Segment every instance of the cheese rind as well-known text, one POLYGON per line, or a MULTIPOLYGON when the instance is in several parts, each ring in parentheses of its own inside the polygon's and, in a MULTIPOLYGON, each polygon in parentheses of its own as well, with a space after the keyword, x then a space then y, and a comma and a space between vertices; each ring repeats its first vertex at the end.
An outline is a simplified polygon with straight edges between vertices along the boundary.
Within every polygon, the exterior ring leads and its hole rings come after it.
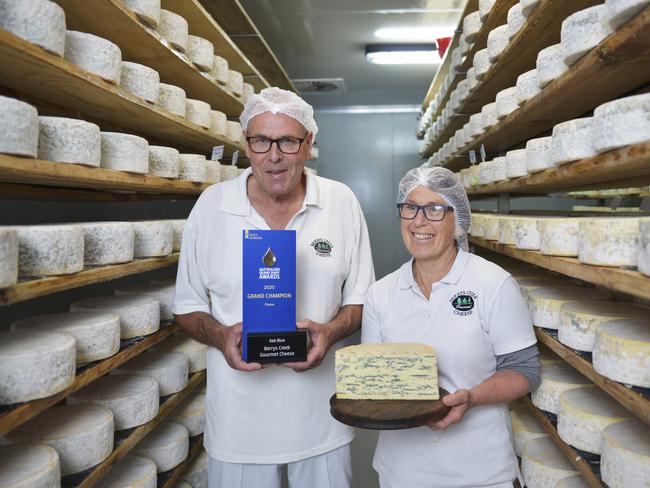
POLYGON ((474 42, 476 36, 480 30, 482 25, 480 14, 479 10, 473 12, 466 16, 463 20, 463 33, 468 43, 474 42))
POLYGON ((526 162, 526 153, 525 149, 518 149, 506 152, 506 174, 507 178, 515 178, 525 176, 527 175, 526 162))
POLYGON ((10 445, 0 447, 0 486, 15 488, 48 488, 60 486, 60 464, 58 455, 55 449, 45 444, 31 444, 24 444, 19 447, 10 445))
POLYGON ((146 174, 148 171, 149 157, 149 148, 148 141, 141 137, 129 134, 113 132, 101 132, 101 168, 130 172, 141 174, 146 174))
POLYGON ((213 59, 213 66, 210 72, 219 84, 223 85, 227 85, 228 79, 229 66, 227 60, 220 56, 215 55, 213 59))
POLYGON ((538 220, 538 230, 540 238, 540 252, 547 255, 573 257, 577 257, 579 248, 579 218, 546 218, 538 220))
POLYGON ((211 120, 211 108, 209 104, 203 101, 189 98, 186 101, 186 106, 185 117, 190 121, 202 127, 209 129, 211 120))
POLYGON ((185 117, 186 113, 186 99, 187 101, 186 93, 183 89, 177 86, 163 83, 160 83, 159 90, 158 105, 175 114, 181 117, 185 117))
POLYGON ((509 29, 508 25, 502 25, 495 28, 488 33, 487 44, 487 48, 489 60, 491 62, 495 62, 508 45, 510 37, 509 34, 509 29))
POLYGON ((152 103, 156 103, 159 95, 160 79, 159 73, 155 70, 147 66, 136 63, 123 61, 121 65, 121 74, 119 84, 128 91, 135 95, 144 99, 152 103))
POLYGON ((566 286, 550 287, 541 287, 528 291, 529 301, 529 306, 533 320, 535 326, 559 330, 560 322, 560 311, 563 304, 574 302, 603 301, 613 298, 611 294, 602 290, 573 286, 570 283, 566 286))
POLYGON ((473 60, 473 66, 475 70, 476 79, 480 81, 489 70, 492 65, 490 61, 488 52, 487 48, 479 50, 475 53, 473 60))
POLYGON ((555 166, 549 156, 552 145, 552 136, 547 136, 528 140, 526 144, 526 169, 529 174, 536 173, 555 166))
POLYGON ((511 216, 501 216, 498 218, 499 226, 499 241, 501 244, 512 245, 516 245, 516 225, 517 217, 511 216))
POLYGON ((152 297, 159 301, 160 307, 160 320, 172 320, 174 316, 172 310, 175 289, 175 285, 169 285, 137 284, 120 287, 115 290, 115 295, 140 295, 152 297))
POLYGON ((639 218, 612 218, 604 217, 598 218, 582 219, 579 226, 580 237, 578 258, 581 263, 605 266, 619 266, 636 267, 637 262, 639 239, 639 218))
POLYGON ((610 425, 603 433, 603 449, 601 459, 601 473, 603 482, 610 488, 626 488, 646 486, 650 477, 650 427, 637 419, 632 419, 610 425))
POLYGON ((185 426, 188 431, 190 436, 195 436, 204 432, 206 422, 205 413, 205 400, 206 396, 205 392, 197 391, 190 394, 175 410, 172 414, 172 420, 176 421, 185 426))
POLYGON ((608 10, 609 21, 613 28, 616 29, 629 20, 650 3, 650 0, 605 0, 605 5, 608 10))
POLYGON ((105 265, 123 263, 132 261, 134 257, 134 232, 133 225, 129 222, 93 222, 89 223, 80 223, 84 231, 84 264, 89 265, 105 265))
POLYGON ((147 24, 155 29, 157 28, 160 22, 161 10, 161 0, 123 0, 126 6, 130 9, 147 24))
POLYGON ((21 156, 36 157, 38 149, 39 125, 37 109, 29 104, 13 98, 5 97, 0 95, 0 113, 2 113, 2 117, 0 117, 0 153, 11 154, 21 156))
POLYGON ((0 28, 8 31, 16 36, 35 44, 46 50, 59 56, 63 56, 66 32, 65 14, 63 9, 53 1, 45 0, 0 0, 0 28))
POLYGON ((185 355, 188 359, 189 372, 192 373, 204 370, 206 369, 206 365, 207 345, 197 341, 183 334, 178 334, 158 343, 151 349, 179 353, 185 355))
POLYGON ((79 225, 35 225, 15 227, 17 233, 19 246, 19 275, 29 277, 71 274, 82 270, 84 261, 84 236, 83 227, 79 225))
POLYGON ((561 44, 565 64, 571 66, 578 60, 610 34, 614 31, 609 21, 608 8, 603 4, 601 4, 575 12, 569 16, 562 22, 561 31, 561 44))
POLYGON ((409 343, 382 343, 380 344, 364 344, 337 349, 335 356, 336 388, 337 397, 341 399, 368 399, 435 400, 439 398, 435 349, 423 344, 409 343))
POLYGON ((238 71, 229 68, 228 74, 228 78, 226 88, 234 95, 240 97, 243 92, 243 75, 238 71))
POLYGON ((565 391, 575 388, 589 386, 594 387, 591 382, 566 363, 560 362, 541 366, 541 381, 540 385, 532 394, 531 398, 534 405, 540 409, 551 413, 558 414, 559 410, 559 399, 561 394, 565 391))
POLYGON ((135 454, 149 458, 155 462, 158 473, 167 471, 175 467, 187 458, 189 450, 189 436, 187 431, 184 426, 176 422, 170 421, 162 423, 158 426, 141 441, 133 450, 135 454))
POLYGON ((650 140, 650 92, 644 94, 626 97, 602 104, 594 110, 594 121, 592 131, 592 139, 595 150, 600 153, 628 145, 640 143, 650 140))
POLYGON ((4 288, 16 284, 18 275, 18 262, 19 248, 17 232, 13 229, 0 228, 0 288, 4 288))
POLYGON ((541 50, 538 54, 536 65, 539 86, 542 88, 555 79, 559 77, 567 71, 568 67, 565 63, 561 44, 558 43, 541 50))
POLYGON ((540 0, 520 0, 520 4, 522 5, 522 11, 523 15, 528 16, 530 16, 533 12, 537 6, 539 4, 540 0))
POLYGON ((177 14, 161 8, 160 19, 160 23, 158 27, 158 31, 163 38, 170 43, 172 47, 181 52, 185 53, 187 49, 189 37, 188 29, 189 29, 188 23, 185 18, 177 14))
POLYGON ((122 57, 120 48, 115 44, 108 40, 88 33, 75 31, 66 31, 64 58, 74 64, 85 70, 102 78, 107 81, 115 84, 119 84, 120 80, 122 57))
POLYGON ((555 125, 552 132, 552 141, 548 156, 552 164, 556 166, 580 159, 592 157, 598 154, 592 144, 592 132, 593 116, 571 120, 555 125))
POLYGON ((538 218, 534 217, 521 217, 516 220, 516 246, 518 249, 531 250, 539 250, 540 246, 540 237, 538 229, 538 218))
POLYGON ((110 375, 126 375, 147 376, 153 378, 158 383, 160 396, 165 396, 182 390, 187 386, 188 378, 188 361, 187 356, 177 353, 162 351, 152 351, 145 354, 141 354, 132 359, 111 372, 110 375))
POLYGON ((153 221, 137 221, 133 222, 134 234, 134 257, 151 257, 166 256, 172 253, 173 247, 173 228, 170 220, 157 220, 153 221))
POLYGON ((522 474, 527 488, 543 488, 554 487, 557 482, 561 480, 578 474, 578 472, 564 454, 562 450, 558 447, 550 437, 541 437, 529 441, 525 444, 522 459, 522 474))
POLYGON ((199 183, 203 183, 207 182, 207 175, 206 156, 199 154, 185 154, 181 153, 179 161, 180 162, 179 169, 179 179, 181 179, 199 183))
POLYGON ((210 115, 210 131, 217 135, 221 137, 225 137, 227 133, 227 118, 226 114, 220 111, 215 110, 211 110, 210 115))
POLYGON ((206 174, 207 182, 212 184, 221 182, 221 166, 219 161, 206 160, 206 174))
POLYGON ((81 164, 94 167, 99 167, 101 159, 101 139, 99 126, 82 120, 59 117, 51 117, 39 116, 38 158, 55 162, 81 164))
POLYGON ((226 137, 238 145, 241 141, 243 135, 243 131, 240 122, 234 121, 226 121, 226 137))
POLYGON ((177 178, 179 173, 179 160, 180 154, 178 150, 172 147, 156 146, 149 145, 149 174, 167 178, 177 178))
POLYGON ((187 221, 186 219, 175 219, 170 221, 172 225, 173 235, 173 252, 177 252, 180 251, 182 243, 182 239, 185 225, 187 221))
POLYGON ((496 107, 498 119, 502 119, 514 111, 518 109, 518 91, 516 86, 513 86, 500 91, 496 96, 496 107))
POLYGON ((541 90, 537 76, 537 71, 535 68, 520 75, 517 79, 516 85, 517 91, 517 103, 521 105, 531 98, 538 94, 541 90))
POLYGON ((576 475, 566 478, 562 479, 555 484, 554 488, 590 488, 590 486, 582 475, 576 475))
POLYGON ((157 472, 155 463, 152 460, 142 456, 128 455, 116 464, 98 483, 98 488, 156 488, 157 484, 157 472))
POLYGON ((188 43, 187 54, 190 60, 202 71, 208 72, 212 69, 214 60, 214 45, 208 40, 199 36, 189 35, 188 38, 188 43))
POLYGON ((523 12, 521 3, 517 2, 508 10, 507 19, 508 33, 509 39, 512 39, 522 28, 526 22, 526 17, 523 12))
POLYGON ((549 436, 542 425, 526 406, 519 406, 514 408, 510 411, 510 415, 513 433, 513 445, 515 453, 520 458, 523 454, 524 446, 527 441, 541 437, 549 436))

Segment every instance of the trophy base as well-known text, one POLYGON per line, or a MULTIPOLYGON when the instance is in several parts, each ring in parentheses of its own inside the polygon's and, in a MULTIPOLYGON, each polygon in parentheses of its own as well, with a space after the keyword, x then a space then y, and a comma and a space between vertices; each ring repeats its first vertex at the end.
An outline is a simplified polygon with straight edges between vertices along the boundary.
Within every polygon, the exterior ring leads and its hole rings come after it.
POLYGON ((247 362, 256 362, 264 364, 271 363, 299 362, 307 360, 308 333, 305 329, 289 332, 259 333, 247 333, 247 362))

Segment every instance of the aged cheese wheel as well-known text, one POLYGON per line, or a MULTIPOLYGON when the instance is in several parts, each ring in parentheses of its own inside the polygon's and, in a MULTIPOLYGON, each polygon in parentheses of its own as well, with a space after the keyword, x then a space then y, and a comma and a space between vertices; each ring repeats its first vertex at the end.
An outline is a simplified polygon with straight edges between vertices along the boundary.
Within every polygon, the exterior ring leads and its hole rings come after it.
POLYGON ((10 32, 16 36, 35 44, 50 52, 63 57, 66 33, 65 11, 53 1, 45 0, 0 0, 0 28, 10 32))
POLYGON ((591 352, 593 348, 597 329, 604 323, 614 320, 627 318, 634 319, 650 318, 650 308, 634 304, 603 301, 580 302, 565 303, 561 307, 560 314, 559 337, 560 342, 576 350, 591 352))
POLYGON ((198 36, 188 35, 188 41, 187 54, 190 60, 202 71, 210 72, 213 66, 214 58, 214 45, 206 39, 198 36))
POLYGON ((83 69, 104 79, 112 83, 119 84, 120 80, 122 57, 120 48, 115 44, 103 38, 87 33, 75 31, 67 31, 66 34, 64 58, 83 69))
POLYGON ((228 74, 227 89, 233 94, 237 96, 241 96, 243 92, 243 74, 235 70, 229 69, 228 74))
POLYGON ((153 221, 139 221, 133 222, 134 232, 134 253, 135 257, 149 257, 166 256, 172 253, 173 247, 173 231, 172 224, 167 220, 155 220, 153 221))
POLYGON ((466 38, 466 37, 464 33, 460 35, 459 44, 459 48, 460 46, 462 56, 466 56, 471 50, 473 46, 473 43, 469 43, 466 38))
POLYGON ((592 138, 595 149, 598 153, 604 152, 624 146, 644 142, 650 140, 650 93, 627 97, 605 103, 596 108, 594 112, 594 120, 592 130, 592 138))
POLYGON ((177 252, 180 251, 182 242, 183 233, 186 221, 186 219, 174 219, 170 221, 172 225, 173 235, 173 252, 177 252))
POLYGON ((207 169, 205 156, 198 154, 180 154, 180 160, 179 179, 202 183, 207 182, 207 169))
POLYGON ((160 320, 173 320, 173 315, 172 308, 173 304, 175 285, 169 285, 135 284, 120 287, 115 290, 115 295, 142 295, 154 298, 159 301, 160 309, 160 320))
POLYGON ((195 436, 204 432, 206 420, 205 417, 205 406, 206 396, 205 392, 195 391, 188 396, 175 410, 172 414, 171 419, 185 426, 188 431, 190 436, 195 436))
POLYGON ((481 111, 482 117, 481 125, 483 132, 489 128, 498 123, 498 120, 496 106, 496 102, 492 102, 483 106, 481 111))
POLYGON ((18 320, 11 324, 11 330, 18 331, 46 332, 50 331, 64 333, 73 337, 75 341, 76 363, 81 364, 106 358, 116 354, 120 347, 120 325, 119 316, 111 313, 93 312, 65 312, 41 315, 18 320))
POLYGON ((613 380, 632 385, 646 388, 650 387, 650 370, 648 363, 650 356, 650 322, 647 317, 643 319, 622 319, 612 321, 602 324, 597 328, 593 351, 593 366, 597 372, 613 380))
POLYGON ((228 165, 221 165, 221 177, 222 181, 225 181, 236 178, 238 175, 238 169, 236 166, 228 165))
POLYGON ((142 174, 148 173, 149 147, 147 140, 141 137, 129 134, 101 131, 101 162, 100 166, 103 168, 142 174))
POLYGON ((526 22, 526 16, 524 15, 521 3, 517 2, 508 11, 507 17, 507 21, 508 33, 509 39, 512 39, 522 28, 526 22))
POLYGON ((127 375, 146 376, 154 379, 158 383, 160 396, 164 396, 175 393, 183 389, 187 386, 188 376, 188 357, 182 354, 164 351, 152 351, 137 356, 111 372, 110 375, 127 375))
POLYGON ((113 449, 114 433, 113 415, 110 410, 100 406, 90 405, 68 405, 49 408, 37 417, 13 430, 7 437, 14 442, 41 442, 50 446, 56 450, 60 459, 61 475, 67 475, 81 472, 100 463, 110 455, 113 449))
POLYGON ((105 265, 123 263, 132 261, 134 256, 134 234, 133 225, 129 222, 93 222, 89 223, 80 223, 84 231, 84 261, 85 265, 105 265))
MULTIPOLYGON (((650 277, 650 218, 639 218, 639 236, 638 263, 638 270, 643 274, 650 277)), ((3 253, 0 249, 0 255, 3 253)), ((0 261, 2 261, 1 256, 0 261)))
POLYGON ((542 254, 558 256, 574 257, 578 257, 579 237, 579 218, 547 218, 538 220, 538 229, 540 237, 540 250, 542 254))
POLYGON ((648 425, 637 419, 632 419, 610 425, 603 433, 603 452, 601 458, 601 474, 603 482, 610 488, 622 488, 639 487, 647 485, 650 475, 650 429, 648 425))
POLYGON ((468 69, 467 73, 466 78, 468 82, 468 88, 470 93, 472 93, 478 84, 478 79, 476 75, 476 70, 472 65, 472 67, 468 69))
POLYGON ((583 451, 595 454, 601 454, 603 430, 613 423, 632 418, 632 414, 599 388, 587 387, 566 390, 559 396, 559 408, 557 430, 561 439, 568 444, 583 451))
POLYGON ((533 12, 537 6, 539 4, 540 0, 520 0, 520 3, 522 7, 522 11, 523 15, 528 16, 530 16, 533 12))
POLYGON ((138 488, 157 488, 157 471, 155 463, 150 459, 142 456, 128 455, 116 464, 99 482, 97 488, 115 488, 119 487, 138 488))
POLYGON ((169 338, 156 344, 152 349, 156 350, 173 352, 183 354, 188 358, 189 372, 192 373, 206 369, 206 363, 207 345, 199 342, 183 334, 179 334, 169 338))
POLYGON ((242 128, 240 122, 236 121, 227 121, 226 126, 226 137, 230 140, 236 143, 240 143, 243 133, 242 128))
POLYGON ((522 456, 525 443, 530 440, 548 436, 547 432, 542 425, 526 406, 518 406, 510 410, 511 421, 513 433, 513 445, 515 453, 518 457, 522 456))
POLYGON ((495 182, 503 181, 507 179, 506 170, 506 160, 505 156, 501 156, 493 158, 493 177, 495 182))
POLYGON ((537 71, 535 68, 520 75, 517 79, 516 85, 517 91, 517 101, 518 105, 521 105, 538 94, 541 90, 537 76, 537 71))
POLYGON ((504 118, 512 112, 518 109, 518 91, 516 86, 499 91, 496 96, 496 104, 497 118, 500 119, 504 118))
POLYGON ((170 43, 173 48, 183 53, 187 51, 189 34, 188 29, 188 24, 185 18, 177 14, 161 8, 160 19, 160 23, 158 27, 158 31, 163 38, 170 43))
POLYGON ((38 157, 39 159, 57 162, 81 164, 95 167, 99 167, 101 159, 101 140, 99 126, 82 120, 59 117, 39 116, 38 157))
POLYGON ((489 56, 487 49, 481 49, 474 55, 473 62, 473 67, 475 68, 475 72, 477 80, 481 80, 483 77, 489 70, 492 65, 490 61, 489 56))
POLYGON ((541 287, 528 291, 529 305, 534 325, 540 327, 559 330, 560 322, 560 310, 562 305, 570 302, 599 301, 604 301, 612 298, 611 293, 600 290, 589 288, 572 286, 570 283, 564 286, 541 287))
POLYGON ((74 312, 79 311, 94 311, 109 312, 120 316, 120 336, 122 340, 147 335, 157 331, 159 329, 160 317, 160 307, 158 301, 150 297, 142 296, 102 296, 84 299, 74 302, 70 305, 70 311, 74 312))
POLYGON ((192 488, 208 488, 208 457, 207 453, 204 449, 187 467, 181 479, 181 480, 189 483, 192 488))
POLYGON ((114 429, 118 431, 138 426, 146 423, 155 418, 159 410, 159 398, 158 383, 152 378, 145 376, 105 375, 84 388, 76 392, 66 400, 69 405, 85 404, 102 406, 108 409, 113 413, 114 423, 114 429))
POLYGON ((551 149, 552 141, 552 136, 547 136, 528 140, 526 147, 526 167, 528 173, 535 173, 553 167, 549 154, 551 149))
POLYGON ((20 276, 34 277, 75 273, 83 269, 84 257, 84 235, 83 228, 79 225, 35 225, 14 227, 18 236, 19 252, 18 272, 20 276))
POLYGON ((220 111, 211 110, 210 115, 210 128, 211 132, 221 137, 225 137, 227 132, 227 118, 226 114, 220 111))
POLYGON ((611 217, 581 219, 579 230, 580 235, 578 259, 582 263, 605 266, 619 266, 636 267, 637 262, 639 239, 639 219, 634 217, 611 217))
POLYGON ((616 29, 625 23, 650 3, 650 0, 605 0, 605 5, 609 11, 608 14, 609 21, 613 28, 616 29))
POLYGON ((152 103, 156 103, 159 95, 160 81, 159 73, 155 70, 147 66, 136 63, 123 61, 121 65, 121 73, 119 85, 133 94, 146 100, 152 103))
POLYGON ((210 128, 211 118, 211 108, 209 104, 200 100, 191 99, 187 98, 186 101, 186 119, 204 128, 210 128))
POLYGON ((498 220, 499 224, 499 242, 503 244, 510 245, 516 245, 516 225, 517 217, 513 216, 499 216, 498 220))
POLYGON ((469 87, 469 81, 466 79, 464 79, 459 82, 457 86, 458 92, 459 104, 463 104, 469 96, 470 92, 469 87))
POLYGON ((453 113, 457 112, 459 108, 459 104, 458 91, 456 87, 451 93, 449 97, 449 100, 447 106, 449 110, 453 113))
POLYGON ((248 83, 243 83, 242 102, 245 104, 252 95, 254 95, 254 88, 252 84, 248 83))
POLYGON ((175 467, 187 458, 189 450, 189 436, 187 430, 181 424, 171 421, 161 423, 141 441, 133 450, 135 454, 149 458, 156 464, 157 472, 165 472, 175 467))
POLYGON ((5 97, 0 95, 0 113, 2 113, 2 117, 0 117, 0 153, 31 157, 36 157, 38 149, 39 125, 39 119, 37 111, 34 107, 29 104, 13 98, 5 97))
POLYGON ((158 104, 170 112, 182 117, 186 117, 186 102, 187 98, 184 90, 178 86, 160 83, 159 88, 159 93, 158 104))
POLYGON ((532 403, 540 409, 551 413, 558 414, 559 410, 559 400, 560 396, 564 391, 587 386, 592 388, 596 387, 590 381, 579 373, 567 363, 561 362, 541 366, 541 381, 540 386, 531 394, 532 403))
POLYGON ((172 147, 156 146, 149 145, 149 174, 167 178, 177 178, 179 173, 179 162, 180 154, 178 150, 172 147))
POLYGON ((159 26, 161 14, 161 0, 123 0, 125 5, 130 9, 141 19, 147 24, 155 29, 159 26))
POLYGON ((0 288, 4 288, 16 284, 18 275, 18 260, 19 250, 18 237, 16 229, 0 228, 0 288))
POLYGON ((219 161, 206 160, 206 174, 207 182, 212 184, 221 182, 221 166, 219 161))
POLYGON ((471 216, 470 225, 470 229, 469 234, 474 237, 479 237, 484 238, 484 214, 472 212, 471 216))
POLYGON ((215 78, 218 83, 225 86, 228 82, 228 78, 229 66, 227 60, 220 56, 215 55, 213 59, 213 66, 210 72, 213 77, 215 78))
POLYGON ((502 25, 490 31, 487 40, 487 48, 489 60, 491 62, 495 62, 499 57, 501 53, 505 50, 509 43, 509 25, 502 25))
POLYGON ((468 43, 474 42, 477 35, 481 28, 482 24, 479 11, 475 11, 467 15, 463 20, 463 33, 468 43))
POLYGON ((72 336, 60 333, 49 332, 14 331, 12 332, 0 332, 0 385, 0 405, 12 404, 50 396, 63 390, 73 383, 75 376, 75 341, 72 336))
POLYGON ((457 151, 465 145, 464 135, 464 132, 462 128, 461 128, 456 131, 454 136, 455 144, 457 151))
POLYGON ((8 445, 0 447, 0 486, 15 488, 36 488, 59 487, 61 479, 59 458, 55 449, 45 444, 30 443, 18 446, 8 445))
POLYGON ((525 176, 527 175, 526 164, 526 149, 517 149, 506 152, 506 176, 509 178, 513 178, 525 176))
POLYGON ((565 64, 561 44, 556 44, 543 49, 538 53, 536 65, 539 86, 542 88, 555 79, 559 77, 568 70, 568 66, 565 64))
POLYGON ((540 218, 534 217, 519 217, 516 222, 516 246, 518 249, 529 250, 539 250, 540 246, 540 237, 537 223, 540 218))
POLYGON ((496 2, 496 0, 479 0, 479 11, 481 23, 485 21, 493 7, 496 2))
POLYGON ((495 214, 483 214, 483 238, 487 240, 498 241, 499 237, 499 215, 495 214))
POLYGON ((564 61, 567 66, 571 66, 579 59, 614 31, 609 21, 609 13, 607 7, 603 4, 577 11, 570 15, 562 22, 561 33, 561 43, 564 61))
POLYGON ((596 155, 597 153, 592 143, 592 128, 593 116, 571 120, 555 125, 552 134, 552 141, 548 159, 552 164, 556 166, 580 159, 592 157, 596 155))
POLYGON ((561 480, 575 475, 579 473, 561 450, 549 436, 530 440, 525 444, 522 459, 522 475, 527 488, 544 488, 553 487, 561 480))

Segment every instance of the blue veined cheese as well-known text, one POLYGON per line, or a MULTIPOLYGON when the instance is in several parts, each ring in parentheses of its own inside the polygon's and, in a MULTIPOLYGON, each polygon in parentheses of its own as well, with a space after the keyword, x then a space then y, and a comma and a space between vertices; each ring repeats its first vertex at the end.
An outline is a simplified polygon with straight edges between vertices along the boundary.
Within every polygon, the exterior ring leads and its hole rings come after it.
POLYGON ((579 225, 579 247, 578 258, 581 263, 604 266, 633 267, 637 266, 639 239, 639 218, 633 217, 628 218, 614 217, 582 219, 579 225))
POLYGON ((439 398, 438 381, 435 350, 428 345, 415 343, 380 343, 350 346, 337 350, 335 355, 336 391, 338 399, 413 400, 435 400, 439 398))
POLYGON ((529 300, 529 307, 532 317, 535 326, 559 330, 560 322, 560 309, 562 305, 571 302, 601 301, 610 300, 612 297, 611 293, 601 290, 583 287, 572 286, 570 282, 565 286, 559 286, 539 287, 528 292, 529 300))

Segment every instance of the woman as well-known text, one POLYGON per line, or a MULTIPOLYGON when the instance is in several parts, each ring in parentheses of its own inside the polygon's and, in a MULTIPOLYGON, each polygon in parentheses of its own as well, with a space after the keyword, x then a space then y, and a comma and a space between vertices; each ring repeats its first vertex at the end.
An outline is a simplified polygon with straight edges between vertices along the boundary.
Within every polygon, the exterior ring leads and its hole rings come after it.
POLYGON ((397 270, 374 284, 369 290, 363 312, 362 342, 417 342, 431 345, 436 350, 440 386, 449 392, 441 401, 452 408, 445 418, 421 428, 381 432, 373 463, 383 488, 511 487, 518 476, 517 462, 512 446, 507 403, 535 388, 539 382, 538 350, 529 312, 518 287, 512 277, 500 267, 467 251, 467 233, 470 221, 470 209, 467 195, 453 172, 439 168, 415 168, 408 172, 399 184, 398 205, 403 240, 413 258, 397 270))

